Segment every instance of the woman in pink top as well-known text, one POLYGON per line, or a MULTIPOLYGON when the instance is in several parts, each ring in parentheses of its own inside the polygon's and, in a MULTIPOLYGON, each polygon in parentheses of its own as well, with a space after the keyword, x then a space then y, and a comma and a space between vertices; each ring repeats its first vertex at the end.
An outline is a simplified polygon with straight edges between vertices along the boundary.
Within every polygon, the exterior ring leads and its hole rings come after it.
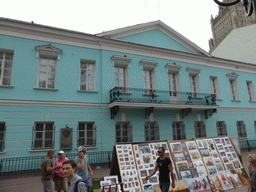
POLYGON ((69 160, 69 159, 65 157, 64 150, 63 152, 62 150, 58 152, 59 158, 55 160, 54 166, 58 165, 59 166, 55 169, 54 170, 54 175, 55 189, 57 192, 61 192, 62 189, 65 192, 67 191, 68 185, 67 178, 64 177, 63 170, 63 165, 62 167, 63 162, 69 160))

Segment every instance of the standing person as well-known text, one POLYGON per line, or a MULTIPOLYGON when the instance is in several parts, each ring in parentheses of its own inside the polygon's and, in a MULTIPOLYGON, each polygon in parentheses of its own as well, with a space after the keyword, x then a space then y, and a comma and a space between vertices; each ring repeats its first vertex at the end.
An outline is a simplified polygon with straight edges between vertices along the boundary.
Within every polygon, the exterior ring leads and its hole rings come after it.
POLYGON ((82 146, 78 147, 78 149, 79 154, 75 159, 75 161, 77 165, 76 173, 80 176, 81 176, 84 181, 89 185, 90 185, 90 178, 91 177, 92 179, 93 177, 93 173, 91 168, 88 162, 88 159, 86 153, 86 148, 83 146, 82 146), (90 177, 89 177, 89 171, 90 173, 90 177))
POLYGON ((54 166, 58 165, 58 167, 53 171, 54 175, 55 189, 57 192, 61 192, 61 190, 65 190, 63 191, 66 192, 68 187, 67 178, 64 177, 63 170, 63 165, 62 167, 63 162, 69 160, 67 157, 65 157, 64 151, 61 150, 58 152, 59 158, 55 160, 57 161, 55 161, 54 166))
POLYGON ((85 183, 83 181, 81 177, 76 174, 76 168, 77 164, 73 160, 63 161, 63 173, 65 177, 69 180, 69 183, 68 192, 87 192, 87 188, 85 183), (80 180, 83 182, 78 182, 78 180, 80 180))
POLYGON ((53 175, 53 170, 59 166, 57 165, 53 167, 52 160, 54 156, 54 151, 50 150, 47 154, 47 158, 43 160, 40 170, 41 170, 41 180, 43 184, 44 190, 44 192, 54 192, 54 184, 52 179, 53 175))
POLYGON ((250 162, 249 167, 250 184, 250 190, 248 191, 255 192, 256 192, 256 155, 254 154, 249 154, 247 158, 248 158, 250 162))
POLYGON ((175 179, 173 171, 172 164, 171 160, 166 156, 165 152, 165 148, 161 147, 158 150, 158 156, 155 167, 149 175, 145 178, 146 180, 150 179, 150 177, 154 175, 159 168, 159 176, 160 188, 162 192, 168 192, 170 187, 170 180, 169 173, 171 173, 172 184, 172 188, 175 188, 175 179))

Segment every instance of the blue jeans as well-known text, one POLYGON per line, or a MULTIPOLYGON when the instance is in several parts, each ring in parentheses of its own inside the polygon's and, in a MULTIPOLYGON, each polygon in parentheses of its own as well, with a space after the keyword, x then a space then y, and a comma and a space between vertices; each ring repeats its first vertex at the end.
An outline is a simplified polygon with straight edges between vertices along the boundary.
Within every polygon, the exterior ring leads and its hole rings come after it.
POLYGON ((160 188, 162 192, 169 192, 170 184, 170 183, 171 182, 167 183, 160 182, 160 188))
POLYGON ((83 180, 85 181, 87 185, 90 185, 90 178, 85 179, 87 180, 83 180))

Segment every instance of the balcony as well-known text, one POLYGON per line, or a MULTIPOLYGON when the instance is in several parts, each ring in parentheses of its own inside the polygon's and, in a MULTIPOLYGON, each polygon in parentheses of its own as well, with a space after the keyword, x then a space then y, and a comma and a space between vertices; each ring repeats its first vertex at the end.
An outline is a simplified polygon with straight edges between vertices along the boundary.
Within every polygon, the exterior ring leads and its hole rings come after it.
MULTIPOLYGON (((133 88, 116 87, 110 90, 110 102, 109 106, 111 110, 111 118, 116 114, 119 109, 119 107, 124 108, 144 108, 149 109, 147 108, 164 109, 173 109, 171 110, 178 109, 183 110, 181 114, 188 113, 192 110, 206 110, 207 114, 211 111, 215 113, 218 107, 216 104, 216 99, 214 94, 197 93, 185 92, 174 92, 170 91, 139 89, 133 88)), ((205 115, 207 117, 210 115, 205 115)))

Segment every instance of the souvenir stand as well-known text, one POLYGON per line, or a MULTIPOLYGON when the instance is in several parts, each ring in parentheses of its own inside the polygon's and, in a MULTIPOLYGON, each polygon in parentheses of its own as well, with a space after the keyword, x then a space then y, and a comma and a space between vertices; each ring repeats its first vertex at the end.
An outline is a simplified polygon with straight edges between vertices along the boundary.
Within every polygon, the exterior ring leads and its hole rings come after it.
POLYGON ((149 180, 145 180, 145 177, 149 175, 154 168, 158 156, 157 151, 160 147, 164 147, 166 154, 172 160, 176 186, 172 191, 179 192, 201 192, 199 191, 210 192, 214 191, 218 192, 241 187, 246 185, 249 183, 248 176, 236 151, 238 146, 236 143, 236 148, 233 146, 232 141, 229 137, 218 137, 214 138, 198 138, 189 140, 148 142, 126 143, 119 143, 114 146, 110 175, 117 175, 118 179, 123 185, 120 190, 130 192, 137 192, 150 189, 154 189, 155 191, 159 191, 159 175, 158 170, 149 180))
MULTIPOLYGON (((122 144, 117 144, 114 146, 111 170, 110 175, 118 175, 119 179, 123 184, 123 191, 140 191, 149 189, 160 190, 158 177, 159 173, 158 172, 148 180, 145 180, 145 177, 149 175, 153 169, 154 169, 157 157, 157 151, 160 147, 164 147, 166 153, 170 158, 170 153, 169 146, 166 140, 159 142, 143 142, 127 144, 128 143, 122 144)), ((177 181, 177 174, 174 168, 174 174, 177 181)))

